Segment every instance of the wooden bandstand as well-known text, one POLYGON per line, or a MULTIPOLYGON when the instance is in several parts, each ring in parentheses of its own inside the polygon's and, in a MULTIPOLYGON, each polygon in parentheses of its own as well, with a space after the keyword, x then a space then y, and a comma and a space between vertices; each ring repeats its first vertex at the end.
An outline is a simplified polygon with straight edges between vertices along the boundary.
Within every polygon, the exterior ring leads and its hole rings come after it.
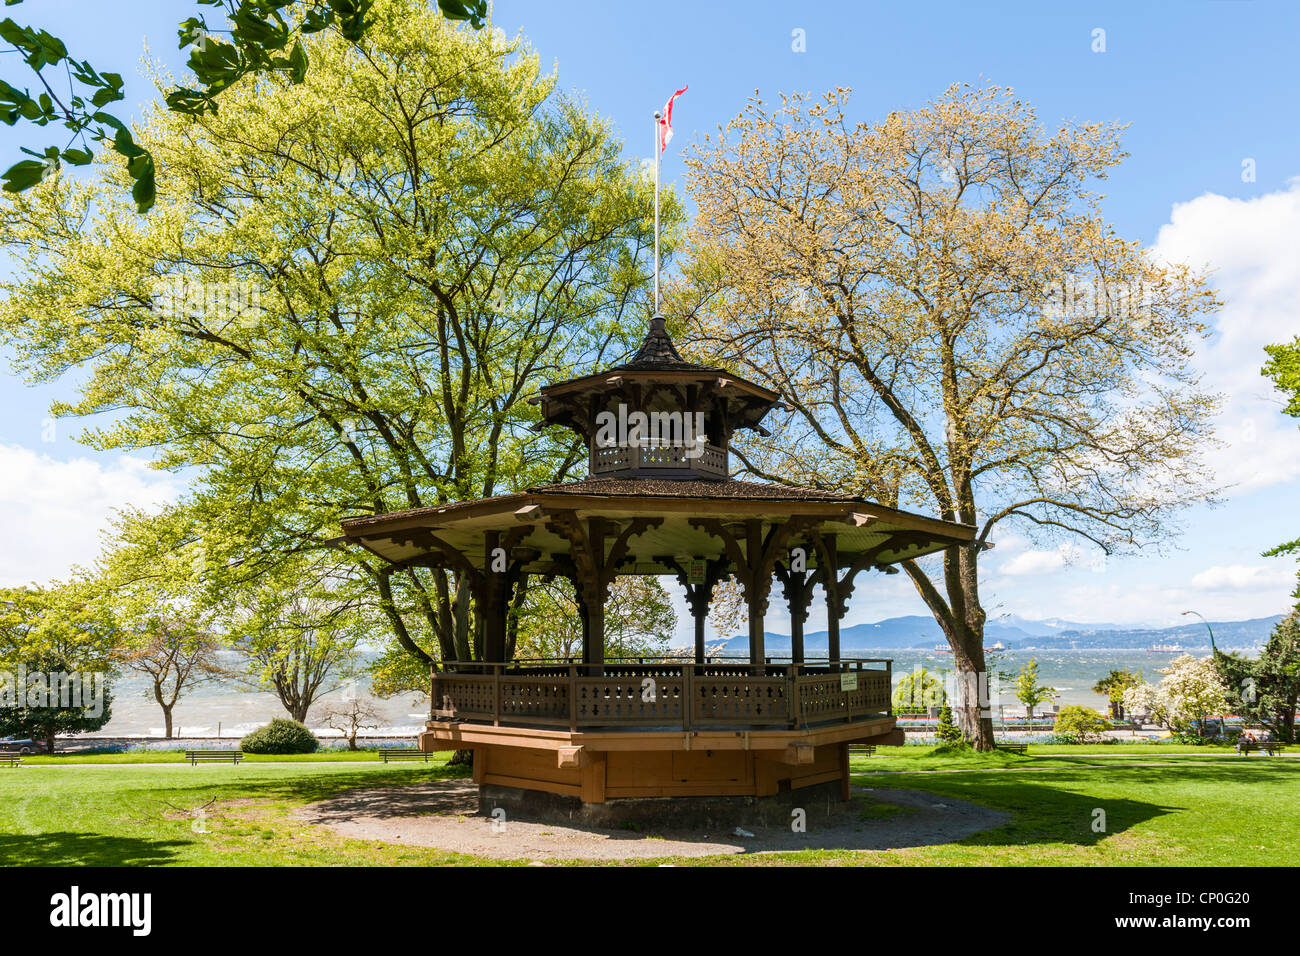
POLYGON ((589 448, 589 478, 517 493, 344 521, 346 536, 394 566, 440 566, 466 578, 472 591, 483 660, 442 662, 432 675, 433 711, 419 742, 425 752, 472 749, 475 781, 492 799, 543 794, 581 808, 658 798, 761 798, 825 784, 848 799, 848 745, 902 743, 890 709, 890 661, 841 658, 839 628, 854 589, 864 572, 894 572, 893 564, 971 541, 972 527, 899 511, 854 496, 811 488, 730 479, 729 443, 736 429, 756 429, 781 396, 720 369, 684 362, 656 316, 642 347, 629 364, 543 388, 539 396, 543 425, 570 427, 589 448), (694 621, 694 653, 677 660, 607 658, 603 615, 610 585, 619 574, 672 575, 681 583, 694 621), (524 574, 572 581, 580 610, 583 655, 571 660, 508 660, 506 611, 524 574), (742 659, 706 658, 705 621, 716 584, 731 575, 740 584, 748 614, 748 655, 742 659), (791 654, 777 659, 764 651, 764 618, 776 584, 791 616, 791 654), (825 658, 805 659, 803 630, 815 592, 826 605, 829 636, 825 658))

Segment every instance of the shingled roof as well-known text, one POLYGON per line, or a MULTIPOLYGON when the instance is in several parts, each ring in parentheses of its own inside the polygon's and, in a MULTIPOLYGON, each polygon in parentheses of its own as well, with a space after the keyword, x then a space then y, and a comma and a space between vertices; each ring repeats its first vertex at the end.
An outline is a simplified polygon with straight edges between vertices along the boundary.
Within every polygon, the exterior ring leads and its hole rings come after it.
POLYGON ((806 500, 841 501, 847 503, 863 502, 863 498, 844 493, 797 486, 770 484, 729 479, 672 479, 595 477, 565 483, 537 486, 528 489, 530 493, 541 494, 694 498, 750 499, 765 500, 806 500))
POLYGON ((660 370, 700 370, 719 373, 718 369, 689 362, 683 359, 666 332, 665 321, 662 316, 656 315, 651 319, 649 331, 641 347, 629 362, 610 370, 615 371, 660 370))

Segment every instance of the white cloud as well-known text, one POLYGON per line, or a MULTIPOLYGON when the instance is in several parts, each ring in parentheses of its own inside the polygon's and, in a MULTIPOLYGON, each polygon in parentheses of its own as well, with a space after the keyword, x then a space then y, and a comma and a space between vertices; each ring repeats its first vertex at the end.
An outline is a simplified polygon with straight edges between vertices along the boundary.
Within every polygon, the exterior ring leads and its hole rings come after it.
POLYGON ((145 460, 125 455, 106 465, 83 457, 63 462, 18 445, 0 445, 0 524, 5 530, 6 546, 0 553, 0 585, 11 586, 65 577, 74 565, 89 566, 101 550, 100 533, 107 528, 113 511, 128 505, 151 508, 177 497, 181 484, 175 476, 152 470, 145 460))
POLYGON ((1025 576, 1046 574, 1061 570, 1073 563, 1079 558, 1081 551, 1076 545, 1065 543, 1052 550, 1029 550, 1021 552, 998 568, 999 573, 1008 576, 1025 576))
POLYGON ((1300 479, 1300 430, 1295 419, 1280 415, 1281 397, 1259 372, 1266 360, 1263 345, 1292 340, 1300 330, 1300 257, 1296 251, 1300 233, 1300 177, 1291 179, 1287 189, 1244 200, 1209 193, 1172 207, 1171 221, 1160 229, 1154 249, 1160 259, 1213 269, 1212 281, 1226 304, 1216 319, 1213 339, 1201 349, 1196 362, 1205 374, 1205 386, 1226 396, 1217 431, 1225 446, 1207 455, 1220 480, 1244 491, 1300 479))
POLYGON ((1276 564, 1271 566, 1256 565, 1250 566, 1244 565, 1214 566, 1194 575, 1191 582, 1194 588, 1218 591, 1247 591, 1284 589, 1295 584, 1294 571, 1286 566, 1276 564))

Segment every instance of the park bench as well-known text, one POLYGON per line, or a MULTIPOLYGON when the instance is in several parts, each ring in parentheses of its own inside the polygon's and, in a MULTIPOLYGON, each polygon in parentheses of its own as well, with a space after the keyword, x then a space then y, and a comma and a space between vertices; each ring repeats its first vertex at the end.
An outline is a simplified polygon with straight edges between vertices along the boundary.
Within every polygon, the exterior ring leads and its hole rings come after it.
POLYGON ((432 754, 428 753, 416 748, 398 748, 396 749, 386 749, 381 751, 381 757, 386 764, 392 760, 404 760, 423 759, 426 763, 432 754))
POLYGON ((997 749, 1009 752, 1023 755, 1027 752, 1028 743, 999 743, 995 745, 997 749))
POLYGON ((240 750, 186 750, 185 756, 193 766, 202 761, 230 761, 236 765, 244 758, 240 750))
POLYGON ((1240 751, 1246 753, 1253 751, 1263 751, 1267 753, 1271 756, 1285 752, 1286 744, 1281 742, 1273 741, 1248 741, 1240 751))
POLYGON ((850 758, 855 757, 870 757, 874 755, 876 751, 876 745, 854 744, 848 744, 848 754, 850 758))
POLYGON ((5 764, 11 767, 18 766, 22 761, 22 755, 17 752, 0 752, 0 764, 5 764))

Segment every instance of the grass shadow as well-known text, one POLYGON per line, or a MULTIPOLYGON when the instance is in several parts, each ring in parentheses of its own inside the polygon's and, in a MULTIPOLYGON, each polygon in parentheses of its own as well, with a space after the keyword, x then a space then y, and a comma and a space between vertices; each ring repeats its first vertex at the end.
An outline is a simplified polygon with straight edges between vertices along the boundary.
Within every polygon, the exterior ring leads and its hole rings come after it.
POLYGON ((128 837, 106 836, 102 834, 56 831, 30 835, 0 835, 0 859, 8 866, 157 866, 169 863, 177 857, 177 850, 186 846, 183 841, 151 840, 128 837))

